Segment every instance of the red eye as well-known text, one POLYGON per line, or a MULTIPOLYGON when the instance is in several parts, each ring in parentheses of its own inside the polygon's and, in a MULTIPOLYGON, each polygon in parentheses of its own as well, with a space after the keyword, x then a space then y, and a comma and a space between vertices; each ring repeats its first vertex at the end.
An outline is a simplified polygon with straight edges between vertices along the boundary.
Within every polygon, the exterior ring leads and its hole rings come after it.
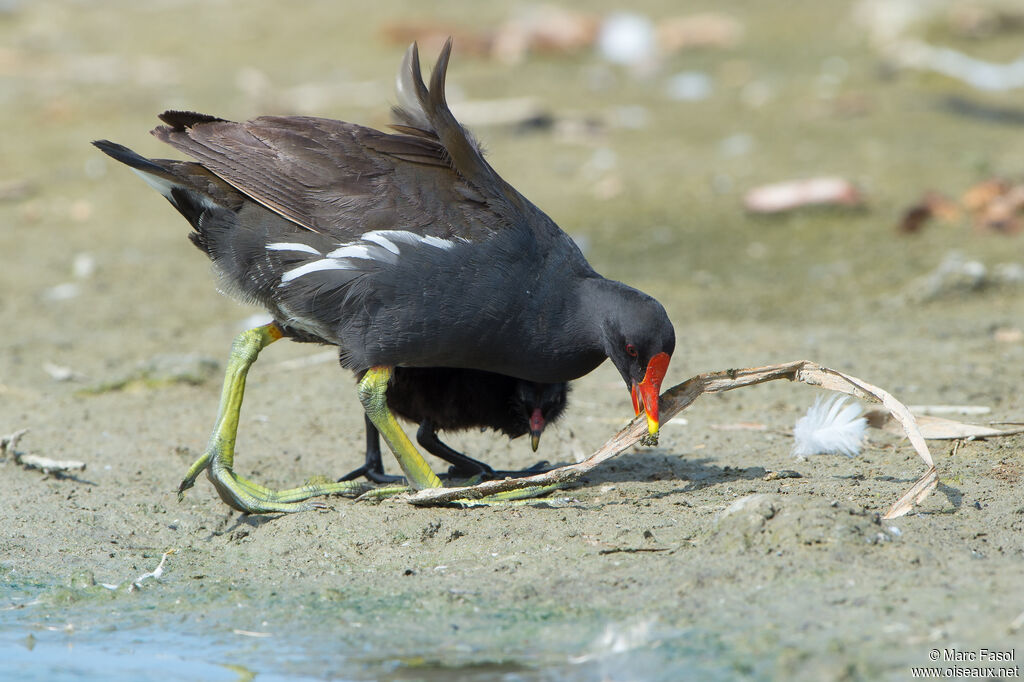
POLYGON ((637 350, 633 344, 627 344, 625 348, 627 354, 633 357, 637 357, 637 350))

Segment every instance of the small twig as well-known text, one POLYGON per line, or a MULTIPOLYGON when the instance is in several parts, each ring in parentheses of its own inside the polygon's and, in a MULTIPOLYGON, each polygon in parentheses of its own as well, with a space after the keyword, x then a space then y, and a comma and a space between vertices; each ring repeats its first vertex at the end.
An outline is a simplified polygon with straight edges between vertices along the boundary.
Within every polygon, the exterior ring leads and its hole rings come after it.
POLYGON ((15 459, 15 461, 19 461, 19 455, 14 451, 17 444, 23 436, 29 432, 29 428, 24 428, 4 436, 0 436, 0 456, 5 457, 9 455, 15 459))
POLYGON ((79 381, 87 379, 86 375, 71 368, 47 362, 43 364, 42 369, 55 381, 60 382, 79 381))
MULTIPOLYGON (((149 579, 160 579, 162 575, 167 558, 177 551, 172 548, 164 552, 158 565, 154 570, 140 575, 129 583, 128 588, 129 592, 135 591, 142 588, 141 583, 149 579)), ((113 584, 105 583, 101 583, 101 586, 110 590, 116 590, 120 588, 123 583, 113 584)))
POLYGON ((130 589, 138 589, 143 581, 151 578, 156 579, 160 579, 163 572, 165 563, 168 557, 176 552, 176 550, 172 548, 164 552, 157 567, 152 571, 141 575, 133 581, 130 589))
POLYGON ((28 469, 38 469, 47 474, 52 473, 62 473, 72 471, 83 471, 86 467, 86 463, 75 460, 57 460, 42 456, 19 452, 14 449, 16 445, 24 435, 28 433, 29 429, 25 428, 6 436, 0 437, 0 456, 10 456, 16 463, 28 469))
POLYGON ((15 458, 17 462, 28 469, 37 469, 47 473, 61 473, 73 471, 83 471, 86 467, 86 463, 75 460, 57 460, 41 456, 28 454, 25 454, 15 458))

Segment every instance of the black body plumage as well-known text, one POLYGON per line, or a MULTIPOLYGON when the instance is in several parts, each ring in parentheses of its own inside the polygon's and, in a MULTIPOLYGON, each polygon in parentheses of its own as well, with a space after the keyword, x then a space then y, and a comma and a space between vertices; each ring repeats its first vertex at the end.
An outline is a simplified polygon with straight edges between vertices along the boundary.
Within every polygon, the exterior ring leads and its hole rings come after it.
POLYGON ((343 366, 359 373, 377 366, 463 368, 486 371, 525 381, 555 384, 579 378, 610 356, 628 385, 640 383, 652 357, 672 355, 675 333, 662 306, 648 295, 596 274, 572 240, 550 218, 500 178, 483 157, 477 144, 453 117, 443 97, 450 44, 442 51, 428 89, 422 80, 416 48, 410 48, 400 73, 397 135, 344 122, 310 117, 263 117, 242 123, 186 112, 165 112, 153 134, 197 161, 150 160, 106 140, 96 143, 104 152, 135 169, 185 216, 196 231, 191 239, 212 259, 225 289, 264 306, 287 332, 298 338, 337 345, 343 366))
POLYGON ((546 425, 559 419, 566 406, 568 388, 566 383, 539 384, 489 372, 454 368, 428 368, 396 367, 387 391, 387 406, 397 415, 417 424, 428 421, 439 431, 458 431, 476 428, 485 428, 498 431, 513 439, 528 433, 530 429, 529 418, 534 409, 540 409, 546 425))
MULTIPOLYGON (((496 430, 513 439, 530 432, 534 450, 544 429, 562 416, 567 405, 569 386, 565 383, 545 384, 525 381, 502 375, 471 369, 395 367, 386 394, 388 407, 394 414, 418 425, 417 440, 422 448, 451 464, 450 473, 456 477, 521 475, 537 473, 547 462, 542 462, 526 470, 497 472, 487 464, 454 450, 438 438, 438 431, 453 432, 476 428, 496 430)), ((364 464, 338 480, 350 480, 363 476, 377 482, 390 482, 398 477, 385 475, 377 429, 368 417, 365 421, 366 449, 364 464)))

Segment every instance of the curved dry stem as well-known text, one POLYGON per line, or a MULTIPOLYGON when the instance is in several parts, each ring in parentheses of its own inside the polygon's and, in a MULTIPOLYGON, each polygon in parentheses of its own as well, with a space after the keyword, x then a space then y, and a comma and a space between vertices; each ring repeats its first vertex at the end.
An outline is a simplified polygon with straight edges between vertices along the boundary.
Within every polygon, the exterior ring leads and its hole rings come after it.
MULTIPOLYGON (((853 376, 807 361, 796 362, 752 368, 705 373, 693 377, 665 391, 659 399, 659 410, 663 424, 685 409, 703 394, 726 391, 780 379, 796 381, 855 396, 862 399, 881 403, 902 427, 915 450, 929 468, 925 473, 883 516, 888 519, 904 515, 925 498, 937 486, 937 471, 926 443, 909 409, 886 391, 853 376)), ((647 432, 646 418, 642 414, 613 436, 585 460, 529 477, 484 482, 473 486, 422 490, 405 498, 408 502, 418 505, 436 505, 475 499, 526 488, 568 484, 639 441, 647 432)))

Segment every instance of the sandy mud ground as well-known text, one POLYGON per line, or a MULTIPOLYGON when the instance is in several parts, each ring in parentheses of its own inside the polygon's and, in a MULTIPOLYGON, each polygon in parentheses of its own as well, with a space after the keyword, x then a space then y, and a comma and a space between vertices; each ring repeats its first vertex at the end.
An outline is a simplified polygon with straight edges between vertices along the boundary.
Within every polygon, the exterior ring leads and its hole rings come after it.
MULTIPOLYGON (((931 652, 1012 651, 1021 666, 1024 601, 1024 437, 932 444, 940 475, 939 488, 909 516, 884 522, 878 516, 924 469, 907 442, 872 430, 860 457, 792 458, 790 429, 818 393, 803 385, 767 385, 705 398, 664 427, 659 447, 630 449, 572 488, 535 503, 476 509, 416 508, 397 500, 373 504, 331 498, 327 512, 275 517, 243 517, 225 508, 204 478, 180 504, 172 491, 208 438, 229 343, 255 311, 216 294, 207 262, 186 240, 187 226, 161 198, 87 144, 108 137, 152 156, 174 154, 147 134, 162 109, 184 107, 240 120, 263 113, 312 113, 382 126, 403 47, 380 29, 405 17, 474 29, 496 25, 514 10, 457 2, 431 14, 418 3, 378 2, 372 13, 331 2, 5 2, 0 17, 0 255, 0 434, 27 428, 19 452, 85 462, 86 470, 61 478, 0 461, 0 678, 7 679, 546 679, 910 679, 912 666, 932 665, 931 652), (159 576, 127 589, 172 549, 159 576)), ((457 51, 449 76, 453 101, 532 97, 555 121, 544 129, 477 125, 496 169, 580 240, 597 270, 647 290, 665 303, 680 339, 666 386, 705 371, 808 358, 882 386, 910 405, 979 405, 991 410, 968 421, 1023 421, 1024 285, 1009 276, 1024 260, 1021 237, 974 229, 965 213, 907 236, 895 229, 904 211, 930 189, 954 198, 987 177, 1024 177, 1019 98, 983 93, 948 77, 887 67, 849 3, 737 3, 714 4, 744 28, 734 45, 673 53, 640 74, 606 63, 590 49, 574 55, 531 55, 513 66, 457 51), (769 218, 744 213, 741 195, 761 183, 822 175, 847 176, 867 197, 863 208, 806 210, 769 218), (980 279, 935 283, 927 278, 954 252, 984 267, 980 279)), ((267 349, 250 375, 236 462, 239 472, 273 487, 292 487, 314 474, 339 475, 362 462, 362 419, 352 380, 323 348, 282 343, 267 349)), ((629 396, 612 368, 605 366, 574 385, 568 415, 544 435, 540 455, 562 463, 592 452, 630 416, 629 396)), ((914 33, 995 60, 1013 59, 1022 34, 994 32, 983 41, 955 34, 943 9, 914 33)), ((527 442, 463 433, 450 442, 502 468, 533 463, 527 442)), ((630 5, 656 19, 685 13, 674 3, 630 5)))

